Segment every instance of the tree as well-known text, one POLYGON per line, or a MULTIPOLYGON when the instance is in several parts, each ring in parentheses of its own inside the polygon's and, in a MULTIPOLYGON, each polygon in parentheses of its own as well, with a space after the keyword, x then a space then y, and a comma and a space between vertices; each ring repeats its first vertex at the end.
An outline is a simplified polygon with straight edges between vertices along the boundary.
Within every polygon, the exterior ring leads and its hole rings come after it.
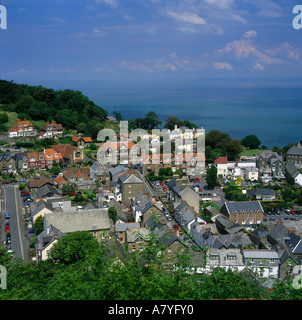
POLYGON ((123 117, 120 111, 113 111, 113 115, 119 123, 121 121, 123 120, 123 117))
POLYGON ((39 235, 44 229, 44 217, 40 216, 38 216, 35 221, 33 225, 35 232, 36 235, 39 235))
POLYGON ((7 113, 1 113, 0 116, 0 122, 1 124, 4 123, 8 122, 9 118, 8 120, 8 116, 7 113))
POLYGON ((64 185, 61 190, 62 190, 62 194, 64 195, 69 194, 71 194, 76 191, 76 185, 74 184, 66 184, 68 185, 64 185))
POLYGON ((247 148, 250 149, 258 149, 261 143, 257 136, 253 135, 248 135, 243 139, 241 140, 241 144, 247 148))
POLYGON ((218 185, 217 172, 217 167, 215 165, 211 165, 211 167, 207 169, 206 177, 206 181, 210 189, 216 187, 214 186, 218 185))
POLYGON ((111 218, 114 224, 117 220, 117 211, 114 207, 110 207, 108 210, 109 218, 111 218))
POLYGON ((99 250, 100 246, 97 240, 87 231, 78 231, 71 233, 64 236, 56 243, 52 247, 49 254, 49 258, 55 263, 62 263, 66 265, 69 265, 79 261, 83 261, 84 260, 91 255, 95 254, 99 250))
POLYGON ((183 124, 184 123, 177 118, 178 117, 169 116, 165 123, 164 128, 171 130, 174 130, 175 128, 175 124, 177 127, 181 127, 183 124))

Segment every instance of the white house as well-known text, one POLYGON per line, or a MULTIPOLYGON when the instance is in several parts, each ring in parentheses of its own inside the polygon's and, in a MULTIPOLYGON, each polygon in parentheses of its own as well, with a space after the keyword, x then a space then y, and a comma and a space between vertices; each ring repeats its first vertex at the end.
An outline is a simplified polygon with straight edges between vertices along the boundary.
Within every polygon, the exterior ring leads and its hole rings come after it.
POLYGON ((245 249, 247 250, 242 250, 244 264, 248 267, 261 278, 278 277, 279 271, 279 267, 280 259, 277 251, 273 250, 249 250, 245 249))

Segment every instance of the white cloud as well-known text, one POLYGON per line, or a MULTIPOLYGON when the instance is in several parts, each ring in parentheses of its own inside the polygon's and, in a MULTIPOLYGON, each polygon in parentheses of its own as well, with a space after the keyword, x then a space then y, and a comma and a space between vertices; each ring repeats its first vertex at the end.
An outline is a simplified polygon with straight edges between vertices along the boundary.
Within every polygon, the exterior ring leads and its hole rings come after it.
POLYGON ((214 68, 218 70, 226 69, 227 70, 232 70, 235 68, 232 65, 226 62, 217 62, 213 63, 214 68))
POLYGON ((245 32, 243 35, 243 37, 248 38, 252 38, 257 36, 257 32, 253 30, 252 30, 245 32))
POLYGON ((212 7, 216 9, 224 10, 228 10, 231 9, 234 4, 234 0, 204 0, 205 3, 212 7))
POLYGON ((108 5, 113 8, 115 8, 119 5, 118 4, 117 0, 95 0, 96 3, 104 3, 108 5))
POLYGON ((186 12, 182 13, 172 12, 174 11, 167 10, 166 13, 167 16, 177 21, 190 23, 192 24, 203 25, 207 24, 206 20, 195 13, 190 13, 186 12))
POLYGON ((264 65, 263 67, 260 63, 256 63, 256 65, 254 67, 255 70, 262 71, 264 70, 264 65))

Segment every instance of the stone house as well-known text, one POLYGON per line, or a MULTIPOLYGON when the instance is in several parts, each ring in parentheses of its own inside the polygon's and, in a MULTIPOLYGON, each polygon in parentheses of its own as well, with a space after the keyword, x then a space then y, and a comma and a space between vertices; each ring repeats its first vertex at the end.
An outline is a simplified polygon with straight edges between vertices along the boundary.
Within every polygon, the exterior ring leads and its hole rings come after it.
POLYGON ((76 146, 83 148, 90 145, 92 142, 92 141, 91 137, 81 137, 73 136, 72 138, 72 142, 74 142, 78 145, 76 146))
POLYGON ((126 229, 126 240, 129 252, 140 251, 144 250, 143 249, 145 244, 149 241, 150 237, 150 230, 145 227, 140 227, 136 228, 130 228, 126 229))
POLYGON ((263 222, 264 212, 260 202, 258 201, 243 201, 239 202, 225 202, 221 209, 221 213, 228 217, 232 221, 236 222, 246 227, 254 227, 258 226, 263 222))
POLYGON ((52 225, 63 233, 68 234, 72 232, 79 231, 87 231, 91 233, 99 242, 103 239, 107 239, 110 228, 110 222, 108 214, 108 208, 103 208, 99 209, 95 209, 87 210, 62 212, 48 213, 45 215, 44 222, 44 229, 52 225))
POLYGON ((127 172, 122 175, 118 177, 118 183, 120 187, 120 190, 122 194, 122 199, 124 205, 129 206, 131 205, 131 199, 139 194, 139 192, 143 192, 143 182, 136 172, 131 172, 133 171, 129 170, 127 172))
POLYGON ((230 248, 232 249, 224 249, 222 248, 220 249, 211 248, 207 250, 206 255, 206 260, 205 271, 206 273, 210 273, 212 272, 214 268, 222 268, 226 270, 230 269, 234 272, 239 272, 243 270, 244 270, 245 266, 242 255, 240 249, 230 248))
POLYGON ((16 159, 15 155, 13 155, 8 153, 6 154, 0 154, 0 169, 2 173, 15 173, 16 171, 16 159))
POLYGON ((254 274, 258 275, 258 277, 263 278, 273 277, 277 278, 279 274, 279 268, 280 258, 277 251, 273 250, 255 250, 244 249, 242 252, 244 264, 250 269, 251 269, 254 274))

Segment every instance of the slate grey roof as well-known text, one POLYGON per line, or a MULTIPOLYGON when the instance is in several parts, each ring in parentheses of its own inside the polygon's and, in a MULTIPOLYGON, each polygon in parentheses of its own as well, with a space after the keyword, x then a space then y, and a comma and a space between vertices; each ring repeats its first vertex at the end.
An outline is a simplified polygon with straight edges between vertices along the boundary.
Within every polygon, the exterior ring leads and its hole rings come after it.
POLYGON ((31 205, 31 212, 32 216, 34 216, 39 213, 42 209, 46 208, 50 210, 51 211, 53 211, 54 210, 51 204, 51 203, 48 202, 43 200, 41 200, 36 203, 31 205))
POLYGON ((263 209, 259 201, 242 201, 240 202, 225 202, 224 206, 227 208, 229 214, 233 214, 234 209, 237 213, 240 213, 242 209, 243 210, 247 212, 251 209, 254 213, 255 212, 259 209, 262 213, 263 211, 263 209))
POLYGON ((45 196, 50 193, 53 195, 60 195, 59 191, 54 187, 48 184, 47 184, 43 186, 39 188, 38 188, 37 192, 37 196, 40 198, 44 197, 45 196))
POLYGON ((288 155, 295 155, 302 156, 302 148, 300 147, 294 146, 290 148, 287 152, 288 155))
POLYGON ((282 237, 286 236, 288 234, 288 230, 283 224, 279 223, 277 223, 269 232, 269 236, 273 238, 274 240, 278 242, 282 240, 282 237))
POLYGON ((276 191, 268 188, 259 188, 257 189, 249 190, 246 192, 250 195, 276 195, 277 193, 276 191))
POLYGON ((75 211, 64 212, 48 213, 46 214, 44 220, 45 227, 52 225, 64 233, 68 233, 76 231, 89 231, 106 230, 110 229, 110 222, 107 208, 98 209, 75 211))
POLYGON ((143 182, 140 178, 133 174, 131 174, 127 176, 125 172, 124 174, 118 177, 118 180, 122 182, 124 184, 126 184, 143 183, 143 182))
POLYGON ((278 253, 274 250, 242 250, 243 255, 245 259, 250 259, 248 258, 257 259, 279 259, 279 257, 278 253))
POLYGON ((290 163, 288 164, 287 164, 285 168, 288 173, 294 178, 296 178, 300 173, 297 167, 295 167, 297 166, 291 163, 290 163))
POLYGON ((115 223, 115 231, 118 232, 124 232, 128 229, 127 228, 131 229, 129 228, 138 228, 140 227, 140 223, 138 222, 130 222, 128 223, 115 223))
POLYGON ((126 167, 122 165, 117 165, 116 167, 109 169, 109 172, 112 176, 122 171, 126 171, 125 172, 128 170, 127 167, 126 167))

